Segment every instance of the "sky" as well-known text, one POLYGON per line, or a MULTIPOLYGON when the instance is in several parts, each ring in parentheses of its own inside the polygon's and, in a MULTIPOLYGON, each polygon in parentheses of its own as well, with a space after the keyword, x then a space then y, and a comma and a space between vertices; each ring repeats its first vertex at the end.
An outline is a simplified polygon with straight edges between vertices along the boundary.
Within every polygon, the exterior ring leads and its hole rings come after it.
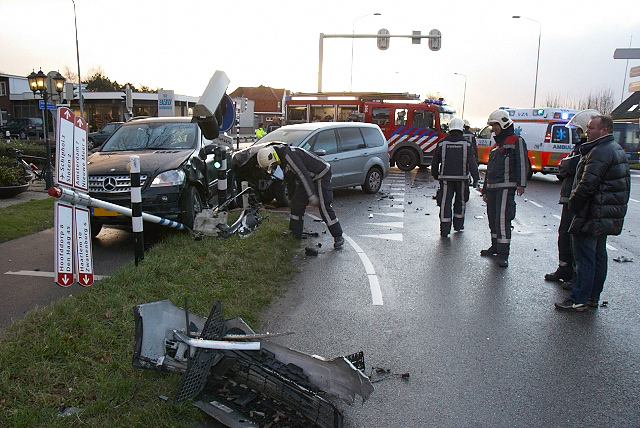
MULTIPOLYGON (((615 48, 640 47, 640 16, 636 0, 610 0, 602 3, 589 0, 546 1, 424 0, 381 1, 375 0, 326 0, 319 2, 282 0, 275 2, 260 0, 75 0, 80 74, 84 80, 99 67, 113 81, 166 89, 184 95, 201 96, 215 70, 223 70, 231 80, 227 93, 241 86, 247 87, 263 85, 298 92, 316 92, 318 88, 319 34, 375 34, 384 27, 393 35, 406 35, 438 29, 442 35, 442 48, 431 52, 426 39, 415 45, 407 38, 391 38, 388 51, 377 50, 375 39, 325 38, 323 46, 323 91, 405 92, 425 97, 436 93, 474 125, 483 126, 489 114, 498 107, 532 108, 535 93, 537 107, 544 107, 550 96, 581 100, 589 96, 611 91, 616 104, 629 96, 628 84, 640 78, 629 78, 628 68, 640 65, 640 59, 624 60, 612 58, 615 48), (539 35, 538 82, 535 86, 539 35)), ((0 73, 25 76, 33 71, 70 70, 78 72, 73 0, 0 0, 0 73)))

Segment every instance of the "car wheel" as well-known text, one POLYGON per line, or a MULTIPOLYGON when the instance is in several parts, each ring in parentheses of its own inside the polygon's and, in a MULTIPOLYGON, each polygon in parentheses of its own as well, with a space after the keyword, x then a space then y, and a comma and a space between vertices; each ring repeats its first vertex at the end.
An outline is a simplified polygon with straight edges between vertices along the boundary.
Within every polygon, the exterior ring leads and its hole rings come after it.
POLYGON ((100 220, 96 220, 93 216, 90 221, 91 234, 92 238, 95 238, 100 233, 103 226, 103 224, 100 220))
POLYGON ((201 196, 196 187, 192 186, 188 186, 183 197, 182 208, 183 213, 181 217, 181 222, 188 228, 192 229, 195 221, 197 214, 201 212, 203 207, 202 200, 201 196))
POLYGON ((23 140, 27 139, 27 135, 25 131, 20 131, 19 136, 19 138, 23 140))
POLYGON ((526 161, 527 167, 527 180, 530 180, 532 177, 534 173, 529 158, 527 158, 527 163, 526 161))
POLYGON ((395 162, 399 169, 403 171, 410 171, 414 169, 417 165, 417 156, 414 150, 409 148, 404 148, 397 151, 395 158, 395 162))
POLYGON ((382 172, 378 167, 372 167, 367 173, 364 184, 363 183, 362 187, 364 191, 369 194, 373 194, 377 193, 380 189, 382 184, 383 177, 382 172))

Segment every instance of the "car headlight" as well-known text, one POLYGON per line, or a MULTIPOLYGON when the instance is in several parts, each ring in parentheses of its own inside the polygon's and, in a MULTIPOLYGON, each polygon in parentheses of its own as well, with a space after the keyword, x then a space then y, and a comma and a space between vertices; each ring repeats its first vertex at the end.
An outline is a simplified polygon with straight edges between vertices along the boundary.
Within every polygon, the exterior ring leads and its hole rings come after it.
POLYGON ((184 171, 180 170, 170 170, 162 173, 155 177, 151 184, 151 187, 155 187, 176 186, 181 185, 185 179, 185 175, 184 171))

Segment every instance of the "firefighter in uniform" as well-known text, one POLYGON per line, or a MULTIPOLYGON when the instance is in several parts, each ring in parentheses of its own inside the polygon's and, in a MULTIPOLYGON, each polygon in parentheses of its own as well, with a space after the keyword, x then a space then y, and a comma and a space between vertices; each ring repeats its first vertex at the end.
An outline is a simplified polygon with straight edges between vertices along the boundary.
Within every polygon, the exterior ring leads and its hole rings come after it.
POLYGON ((471 145, 473 154, 477 163, 477 158, 478 154, 477 149, 477 143, 475 134, 470 130, 470 124, 468 120, 464 119, 464 127, 463 134, 465 138, 471 145))
POLYGON ((487 249, 481 251, 481 256, 498 256, 498 266, 503 267, 508 267, 511 235, 511 222, 515 217, 516 211, 515 194, 522 195, 525 189, 528 170, 528 153, 525 141, 514 132, 513 122, 505 110, 495 110, 489 117, 487 124, 492 127, 495 143, 490 152, 483 188, 483 199, 487 205, 487 213, 491 235, 491 246, 487 249))
POLYGON ((293 236, 300 239, 303 233, 303 221, 307 204, 318 206, 321 216, 334 240, 334 248, 341 248, 344 244, 341 226, 332 207, 333 195, 331 184, 331 165, 317 155, 299 147, 292 147, 286 144, 275 144, 264 147, 258 151, 257 158, 260 167, 270 172, 279 164, 286 176, 294 176, 296 180, 296 187, 291 202, 291 208, 289 228, 293 236))
POLYGON ((473 153, 472 146, 463 134, 464 121, 459 118, 453 118, 449 125, 449 135, 437 144, 432 160, 431 171, 433 177, 440 180, 440 188, 441 198, 439 202, 440 208, 440 231, 442 237, 447 237, 451 231, 452 224, 455 231, 464 230, 465 205, 469 198, 469 173, 473 180, 473 186, 477 187, 479 179, 479 173, 475 155, 473 153), (452 216, 452 202, 453 204, 453 219, 452 216))

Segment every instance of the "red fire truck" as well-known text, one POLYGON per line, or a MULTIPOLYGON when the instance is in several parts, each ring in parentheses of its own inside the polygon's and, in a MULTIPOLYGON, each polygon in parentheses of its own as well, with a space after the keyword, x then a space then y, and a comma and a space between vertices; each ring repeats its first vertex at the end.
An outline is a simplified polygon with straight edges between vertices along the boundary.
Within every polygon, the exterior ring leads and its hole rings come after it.
POLYGON ((343 93, 296 93, 287 98, 285 118, 287 124, 321 121, 358 121, 376 124, 381 128, 387 140, 391 167, 395 165, 403 171, 409 171, 418 166, 428 166, 438 141, 446 136, 449 123, 456 111, 445 105, 442 99, 421 101, 417 95, 394 93, 343 93))

